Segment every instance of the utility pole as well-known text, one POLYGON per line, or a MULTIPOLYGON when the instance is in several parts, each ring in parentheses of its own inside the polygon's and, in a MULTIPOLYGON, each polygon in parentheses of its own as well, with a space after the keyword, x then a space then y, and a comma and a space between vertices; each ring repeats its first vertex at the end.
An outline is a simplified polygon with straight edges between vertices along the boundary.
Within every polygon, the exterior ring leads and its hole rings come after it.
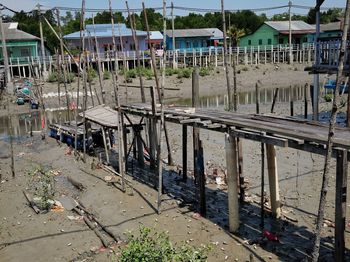
POLYGON ((11 81, 11 76, 9 68, 8 54, 7 52, 6 41, 6 37, 4 31, 2 16, 2 10, 4 9, 3 5, 0 5, 0 24, 1 30, 2 48, 4 62, 5 72, 5 85, 7 86, 11 81))
POLYGON ((292 47, 292 37, 291 20, 291 11, 292 3, 290 0, 288 4, 289 8, 289 64, 293 64, 293 60, 292 47))
POLYGON ((40 32, 41 46, 41 52, 43 64, 43 74, 44 80, 47 76, 47 70, 45 56, 46 58, 45 52, 44 39, 43 35, 42 20, 42 15, 41 11, 40 4, 37 4, 37 8, 39 15, 39 28, 40 32))

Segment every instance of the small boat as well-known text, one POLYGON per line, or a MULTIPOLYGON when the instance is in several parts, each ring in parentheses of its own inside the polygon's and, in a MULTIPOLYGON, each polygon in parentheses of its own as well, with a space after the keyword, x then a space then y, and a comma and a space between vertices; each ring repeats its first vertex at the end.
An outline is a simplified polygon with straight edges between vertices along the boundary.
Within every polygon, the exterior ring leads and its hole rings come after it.
MULTIPOLYGON (((324 87, 326 89, 328 89, 335 90, 336 86, 336 80, 330 79, 328 79, 325 84, 324 87)), ((340 86, 339 93, 348 93, 348 84, 345 84, 345 82, 342 82, 340 86)))

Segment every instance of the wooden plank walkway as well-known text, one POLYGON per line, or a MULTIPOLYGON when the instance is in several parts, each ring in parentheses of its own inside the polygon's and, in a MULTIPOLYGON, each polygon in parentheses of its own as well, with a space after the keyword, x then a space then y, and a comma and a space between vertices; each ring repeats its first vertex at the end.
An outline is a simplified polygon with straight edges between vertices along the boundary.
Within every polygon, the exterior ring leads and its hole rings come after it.
MULTIPOLYGON (((195 125, 201 128, 222 132, 233 132, 235 136, 257 141, 268 143, 279 146, 290 147, 306 151, 323 154, 325 153, 325 147, 327 143, 328 135, 328 125, 302 119, 277 117, 278 116, 248 114, 244 114, 206 109, 199 109, 180 107, 164 107, 165 121, 177 123, 183 125, 195 125)), ((334 147, 350 150, 350 129, 337 127, 334 138, 334 147)), ((148 117, 152 117, 152 110, 151 105, 143 104, 122 105, 122 110, 124 113, 148 117)), ((159 110, 156 117, 160 116, 159 110)))

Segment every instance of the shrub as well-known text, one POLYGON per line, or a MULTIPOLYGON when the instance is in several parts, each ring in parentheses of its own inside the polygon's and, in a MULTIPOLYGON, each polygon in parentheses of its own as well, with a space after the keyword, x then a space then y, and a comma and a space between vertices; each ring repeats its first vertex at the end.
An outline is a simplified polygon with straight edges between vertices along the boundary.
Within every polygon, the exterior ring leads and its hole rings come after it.
POLYGON ((58 80, 58 76, 57 72, 52 72, 48 77, 47 81, 51 83, 53 82, 57 82, 58 80))
POLYGON ((201 69, 200 67, 199 75, 203 77, 209 75, 210 75, 210 68, 208 68, 202 67, 201 69))
POLYGON ((151 80, 152 79, 154 75, 152 70, 150 69, 148 69, 144 71, 144 78, 145 76, 147 80, 151 80))
POLYGON ((182 70, 183 72, 184 79, 185 78, 190 78, 192 73, 192 69, 188 68, 186 68, 182 70))
POLYGON ((333 95, 331 94, 325 94, 324 96, 324 100, 327 102, 331 102, 333 99, 333 95))
POLYGON ((136 70, 135 69, 131 69, 131 70, 126 71, 125 75, 126 79, 131 78, 136 78, 137 74, 136 70))
POLYGON ((97 76, 97 73, 93 68, 89 68, 87 72, 87 80, 88 82, 92 82, 94 78, 98 77, 97 76))
POLYGON ((187 244, 183 244, 179 246, 173 246, 169 239, 169 237, 165 232, 160 233, 154 232, 149 228, 141 226, 139 230, 140 234, 138 237, 130 233, 128 235, 128 243, 126 247, 122 250, 121 255, 119 261, 123 262, 136 261, 176 261, 180 262, 185 261, 196 261, 198 262, 207 260, 207 253, 210 249, 210 247, 202 245, 201 247, 197 248, 191 246, 187 244))
MULTIPOLYGON (((67 74, 66 75, 66 83, 70 83, 74 82, 75 77, 74 73, 69 73, 67 74)), ((64 79, 63 75, 60 75, 59 79, 60 83, 64 83, 64 79)))
POLYGON ((103 73, 103 79, 106 80, 111 78, 111 75, 109 71, 105 70, 103 73))

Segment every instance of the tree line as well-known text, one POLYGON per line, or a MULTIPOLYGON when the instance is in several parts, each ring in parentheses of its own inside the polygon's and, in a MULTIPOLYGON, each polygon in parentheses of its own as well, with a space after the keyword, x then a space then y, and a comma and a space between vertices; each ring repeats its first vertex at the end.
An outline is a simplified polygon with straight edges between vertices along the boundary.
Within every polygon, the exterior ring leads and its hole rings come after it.
MULTIPOLYGON (((248 10, 233 12, 226 12, 226 21, 228 30, 228 34, 233 40, 232 42, 234 45, 241 36, 254 32, 260 25, 269 20, 276 21, 289 19, 288 13, 275 14, 270 19, 264 13, 260 15, 248 10)), ((198 13, 190 13, 184 16, 178 16, 174 17, 175 29, 206 28, 218 28, 222 31, 222 16, 220 12, 202 14, 198 13)), ((39 15, 37 11, 29 13, 21 11, 5 20, 19 23, 19 29, 36 36, 40 37, 39 26, 39 15)), ((61 17, 62 31, 64 35, 72 33, 80 30, 81 13, 68 11, 61 17)), ((157 12, 154 9, 148 8, 147 13, 150 30, 155 31, 163 31, 163 17, 161 13, 157 12)), ((43 20, 43 29, 46 45, 52 52, 59 46, 59 42, 47 24, 43 20)), ((321 23, 335 22, 338 18, 343 17, 343 10, 338 8, 333 8, 321 13, 321 23)), ((316 17, 316 13, 314 9, 310 9, 307 15, 293 15, 291 20, 302 20, 310 24, 315 24, 316 17)), ((105 11, 94 14, 94 20, 95 24, 109 24, 111 20, 109 11, 105 11)), ((144 12, 143 12, 133 14, 135 19, 136 29, 146 31, 144 12)), ((128 16, 120 12, 113 13, 115 23, 124 23, 130 28, 130 20, 128 16)), ((44 16, 57 31, 57 18, 53 10, 48 10, 44 16)), ((167 17, 167 28, 171 28, 171 17, 167 17)), ((92 17, 86 17, 86 24, 92 24, 92 17)))

